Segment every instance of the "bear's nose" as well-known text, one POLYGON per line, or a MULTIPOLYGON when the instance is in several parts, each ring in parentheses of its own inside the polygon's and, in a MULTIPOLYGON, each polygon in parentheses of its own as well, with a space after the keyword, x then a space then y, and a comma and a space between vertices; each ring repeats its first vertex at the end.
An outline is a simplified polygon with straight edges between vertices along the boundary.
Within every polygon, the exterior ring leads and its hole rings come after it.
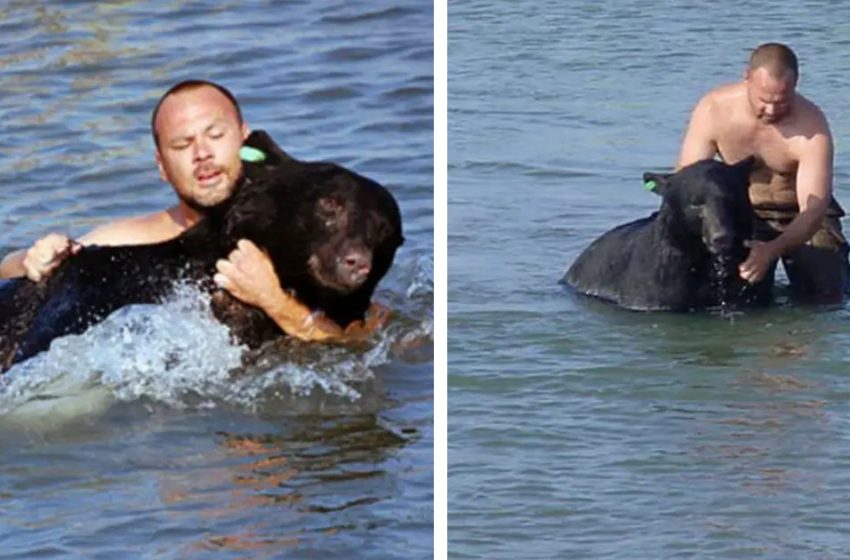
POLYGON ((710 233, 707 240, 707 245, 710 252, 717 253, 731 251, 734 244, 734 239, 730 232, 723 230, 725 231, 715 231, 710 233))
POLYGON ((340 266, 345 277, 352 283, 360 283, 364 281, 368 275, 371 269, 371 255, 368 251, 362 250, 351 250, 341 259, 340 266))

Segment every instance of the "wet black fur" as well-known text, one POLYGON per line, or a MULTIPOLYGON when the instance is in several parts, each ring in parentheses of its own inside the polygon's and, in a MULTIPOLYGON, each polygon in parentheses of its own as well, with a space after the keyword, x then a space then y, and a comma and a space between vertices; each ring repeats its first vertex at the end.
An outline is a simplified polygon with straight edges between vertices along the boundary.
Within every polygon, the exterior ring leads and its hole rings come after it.
POLYGON ((0 370, 46 349, 54 338, 83 331, 119 308, 132 304, 159 302, 172 291, 176 278, 194 281, 213 294, 213 310, 238 338, 252 346, 281 333, 275 324, 259 311, 244 305, 212 285, 216 261, 230 253, 239 238, 248 238, 269 253, 283 287, 293 291, 301 301, 344 326, 365 316, 375 287, 391 265, 397 248, 403 243, 400 211, 394 198, 382 185, 333 163, 296 161, 278 148, 264 132, 255 132, 245 143, 261 149, 269 155, 264 164, 245 164, 242 182, 233 197, 210 210, 209 217, 173 240, 151 245, 108 247, 87 247, 61 265, 52 275, 37 284, 21 278, 0 282, 0 370), (311 273, 307 260, 316 253, 333 259, 353 243, 360 243, 372 251, 372 268, 364 284, 352 292, 326 287, 311 273), (330 200, 344 210, 345 220, 337 221, 323 213, 319 200, 330 200))
POLYGON ((602 235, 583 251, 561 280, 580 293, 611 301, 623 307, 638 310, 668 310, 679 311, 718 306, 735 306, 765 303, 770 296, 769 285, 750 286, 738 276, 738 266, 749 252, 742 243, 752 236, 753 211, 747 192, 752 159, 747 159, 733 166, 711 159, 697 162, 673 174, 645 174, 644 181, 656 181, 656 191, 662 198, 660 209, 649 217, 619 226, 602 235))

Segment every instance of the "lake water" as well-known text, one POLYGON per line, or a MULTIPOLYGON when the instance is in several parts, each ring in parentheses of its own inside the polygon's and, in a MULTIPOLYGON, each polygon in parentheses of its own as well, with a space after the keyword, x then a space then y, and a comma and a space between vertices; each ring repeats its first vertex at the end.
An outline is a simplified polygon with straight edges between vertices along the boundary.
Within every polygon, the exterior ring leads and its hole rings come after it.
POLYGON ((796 307, 783 302, 772 309, 735 315, 635 313, 573 296, 557 283, 567 267, 593 239, 612 226, 648 215, 659 200, 642 188, 642 171, 672 169, 691 108, 707 89, 741 78, 751 49, 762 42, 783 41, 794 47, 801 61, 800 91, 820 105, 829 119, 836 145, 835 191, 846 208, 850 203, 850 114, 848 97, 850 13, 843 4, 827 2, 590 2, 461 0, 448 5, 448 219, 449 237, 448 548, 452 558, 848 558, 845 505, 850 494, 850 313, 847 306, 828 309, 796 307))
POLYGON ((201 295, 183 287, 164 305, 129 307, 83 335, 59 339, 49 351, 7 372, 0 387, 0 544, 3 558, 428 558, 433 551, 433 6, 414 1, 378 2, 89 2, 4 3, 0 10, 0 253, 21 247, 52 230, 78 235, 112 218, 156 211, 174 203, 174 193, 157 176, 149 127, 150 112, 159 96, 174 82, 197 77, 216 80, 235 92, 250 127, 266 129, 296 158, 334 160, 383 183, 394 193, 402 209, 406 241, 376 297, 396 310, 394 321, 368 344, 355 348, 332 348, 283 342, 247 371, 238 367, 243 349, 232 344, 223 328, 210 318, 201 295))

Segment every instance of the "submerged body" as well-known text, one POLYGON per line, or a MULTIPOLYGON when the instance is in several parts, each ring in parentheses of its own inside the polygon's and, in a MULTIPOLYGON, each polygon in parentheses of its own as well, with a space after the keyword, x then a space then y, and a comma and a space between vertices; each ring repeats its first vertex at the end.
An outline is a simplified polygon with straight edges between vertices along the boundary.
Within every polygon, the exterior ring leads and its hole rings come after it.
POLYGON ((745 258, 744 240, 749 239, 752 229, 752 210, 747 195, 747 175, 753 162, 750 158, 734 166, 711 160, 700 161, 672 175, 645 174, 645 180, 656 181, 656 192, 662 196, 661 209, 649 217, 619 226, 602 235, 583 251, 564 276, 563 281, 580 293, 610 301, 628 309, 681 311, 715 306, 762 303, 766 297, 763 285, 751 286, 737 276, 737 267, 745 258))

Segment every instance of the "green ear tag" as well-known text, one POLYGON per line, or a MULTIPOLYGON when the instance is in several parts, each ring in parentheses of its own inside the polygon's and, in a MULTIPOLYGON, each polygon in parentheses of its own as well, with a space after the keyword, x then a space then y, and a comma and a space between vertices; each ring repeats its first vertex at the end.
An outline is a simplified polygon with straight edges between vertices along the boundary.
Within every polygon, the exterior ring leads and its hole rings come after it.
POLYGON ((239 155, 241 160, 248 162, 253 162, 255 163, 265 161, 266 157, 265 153, 260 150, 253 148, 249 146, 243 146, 239 151, 239 155))
POLYGON ((656 181, 652 180, 649 180, 644 183, 644 188, 649 191, 654 192, 657 187, 658 186, 656 181))

